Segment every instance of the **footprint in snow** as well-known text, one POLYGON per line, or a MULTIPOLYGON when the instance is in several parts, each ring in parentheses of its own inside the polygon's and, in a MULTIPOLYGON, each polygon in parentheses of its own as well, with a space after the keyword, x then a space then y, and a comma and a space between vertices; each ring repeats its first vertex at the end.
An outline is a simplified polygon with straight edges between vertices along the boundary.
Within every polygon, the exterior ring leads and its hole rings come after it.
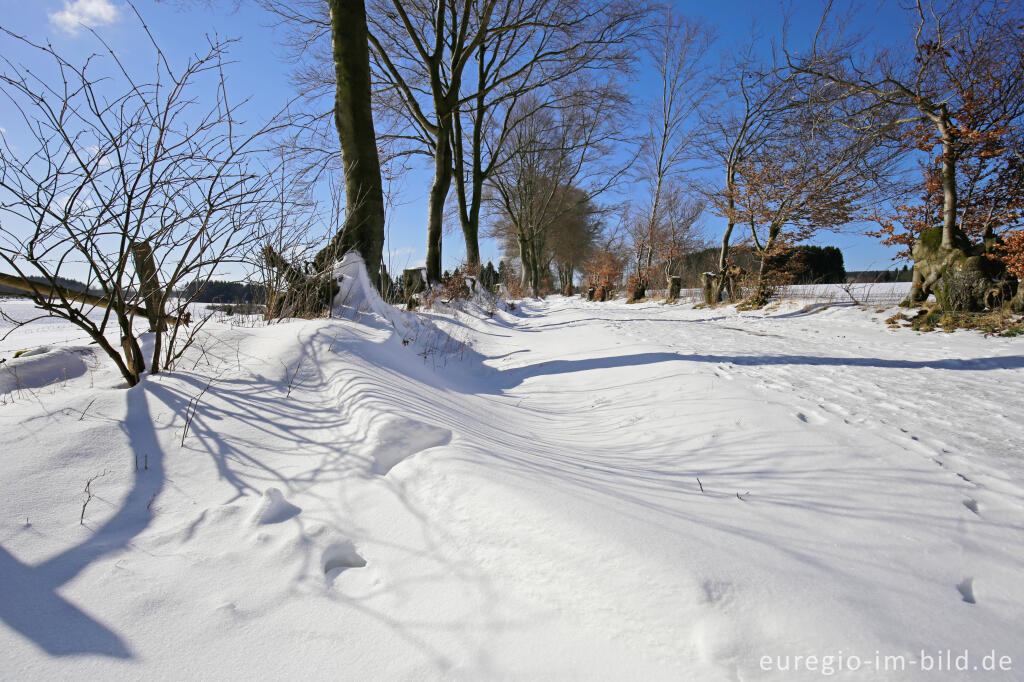
POLYGON ((826 420, 819 414, 817 414, 812 411, 806 413, 797 411, 799 412, 794 413, 794 417, 800 422, 808 424, 823 424, 826 420))
POLYGON ((975 604, 976 600, 974 592, 973 577, 965 577, 962 582, 955 586, 962 597, 963 601, 970 604, 975 604))
POLYGON ((733 585, 728 582, 716 580, 705 580, 702 584, 703 595, 706 603, 711 605, 727 603, 732 600, 733 585))
POLYGON ((388 474, 393 468, 406 459, 429 448, 447 445, 451 440, 453 434, 450 430, 409 419, 393 418, 385 421, 376 428, 375 443, 370 453, 372 473, 381 476, 388 474))

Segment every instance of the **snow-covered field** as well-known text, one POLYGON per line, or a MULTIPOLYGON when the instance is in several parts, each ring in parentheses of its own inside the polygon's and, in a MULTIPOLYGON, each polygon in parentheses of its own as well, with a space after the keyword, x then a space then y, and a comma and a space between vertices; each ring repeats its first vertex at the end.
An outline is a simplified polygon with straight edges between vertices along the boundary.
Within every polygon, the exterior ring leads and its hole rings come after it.
MULTIPOLYGON (((564 299, 524 301, 515 312, 406 315, 367 305, 357 317, 244 327, 216 321, 178 369, 125 391, 111 365, 65 325, 38 323, 0 342, 0 428, 5 437, 0 460, 0 679, 333 679, 1020 680, 1024 671, 1024 340, 887 329, 888 311, 857 306, 841 295, 826 302, 790 301, 763 312, 564 299), (12 359, 12 350, 41 346, 52 350, 12 359)), ((1 301, 8 314, 25 315, 25 302, 1 301)))

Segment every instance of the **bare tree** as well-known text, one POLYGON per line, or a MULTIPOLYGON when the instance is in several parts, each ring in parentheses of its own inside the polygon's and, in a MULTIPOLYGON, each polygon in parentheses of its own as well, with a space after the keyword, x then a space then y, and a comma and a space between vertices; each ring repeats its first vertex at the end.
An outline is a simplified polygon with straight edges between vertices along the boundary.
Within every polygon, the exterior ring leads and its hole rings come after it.
POLYGON ((699 214, 694 215, 692 209, 702 204, 683 199, 683 169, 696 156, 692 141, 697 124, 694 115, 708 91, 704 78, 703 60, 713 41, 712 31, 700 22, 676 16, 666 9, 663 21, 647 48, 658 73, 660 86, 648 118, 648 129, 640 157, 639 179, 649 186, 649 200, 628 224, 633 250, 633 300, 643 299, 655 269, 655 261, 664 258, 668 263, 682 253, 670 253, 684 248, 685 234, 694 225, 699 214))
POLYGON ((146 368, 135 317, 145 313, 154 336, 148 367, 153 374, 171 365, 194 337, 196 329, 184 331, 189 319, 188 298, 179 295, 186 282, 194 293, 225 264, 241 258, 248 244, 260 234, 269 208, 265 169, 259 164, 259 144, 269 127, 246 133, 237 117, 239 105, 228 98, 222 66, 227 43, 211 43, 207 52, 192 57, 181 70, 174 70, 154 43, 156 71, 151 81, 138 81, 110 50, 107 59, 93 55, 81 67, 69 63, 51 45, 38 45, 4 30, 4 37, 45 57, 53 68, 49 74, 31 70, 5 58, 0 87, 20 117, 21 133, 16 148, 5 132, 0 147, 0 210, 6 217, 0 230, 0 260, 23 282, 38 278, 27 285, 29 296, 39 308, 79 326, 110 356, 129 385, 135 385, 146 368), (82 296, 59 285, 60 277, 82 278, 98 296, 82 296), (120 344, 107 338, 111 327, 119 332, 120 344), (98 303, 107 309, 101 315, 94 311, 98 303), (206 85, 210 93, 200 97, 199 89, 206 85))
POLYGON ((658 199, 658 220, 651 220, 650 213, 645 211, 635 215, 628 215, 625 224, 631 254, 630 271, 630 300, 635 301, 643 299, 656 275, 667 284, 669 277, 680 275, 684 255, 705 248, 704 238, 698 222, 705 210, 704 200, 691 192, 680 183, 672 183, 661 188, 658 199))
POLYGON ((647 7, 639 2, 615 0, 581 3, 571 0, 508 0, 499 3, 491 16, 491 25, 474 55, 475 68, 468 72, 454 118, 454 177, 459 218, 466 245, 467 263, 479 263, 478 233, 485 186, 500 162, 520 117, 531 115, 529 109, 519 105, 524 98, 541 91, 548 94, 544 106, 550 108, 560 106, 557 95, 570 93, 551 86, 588 77, 604 83, 610 74, 627 75, 636 61, 637 47, 646 30, 647 7))
POLYGON ((550 261, 554 264, 559 284, 559 291, 566 295, 573 295, 575 273, 590 256, 603 230, 603 211, 592 202, 581 190, 574 188, 568 192, 567 201, 572 208, 563 215, 550 229, 547 239, 550 261))
POLYGON ((778 135, 739 166, 731 200, 731 222, 747 224, 751 241, 761 260, 757 286, 751 300, 754 306, 764 305, 770 292, 767 263, 780 249, 809 238, 821 229, 836 229, 860 217, 867 218, 866 209, 889 197, 886 190, 897 154, 880 142, 877 134, 868 127, 853 125, 830 105, 803 100, 788 111, 786 124, 778 135))
POLYGON ((736 200, 741 184, 740 169, 755 155, 762 152, 770 141, 781 137, 792 103, 787 96, 786 84, 773 69, 764 67, 755 57, 756 41, 752 38, 743 51, 737 51, 730 64, 716 80, 709 106, 700 108, 701 132, 694 140, 695 149, 707 166, 718 169, 722 174, 720 182, 702 188, 711 207, 728 222, 722 236, 716 272, 702 274, 706 303, 719 303, 724 290, 728 290, 732 298, 736 297, 738 285, 730 267, 730 247, 738 216, 736 200))
POLYGON ((372 56, 379 76, 387 81, 395 100, 404 111, 415 138, 425 143, 418 147, 433 156, 434 173, 428 203, 426 272, 429 283, 440 281, 444 207, 453 178, 453 143, 456 113, 462 94, 464 74, 475 52, 484 41, 498 0, 440 0, 436 3, 417 0, 378 0, 371 6, 369 40, 373 49, 372 56))
POLYGON ((529 288, 534 296, 541 295, 544 272, 551 264, 547 240, 552 227, 612 186, 625 170, 609 163, 614 148, 620 144, 617 109, 621 100, 608 89, 567 84, 574 94, 574 105, 544 109, 535 98, 526 98, 519 104, 531 113, 521 117, 510 135, 510 143, 491 178, 491 199, 496 214, 506 230, 515 237, 522 266, 522 285, 529 288))
MULTIPOLYGON (((435 4, 419 0, 375 0, 368 4, 371 53, 375 84, 372 100, 377 112, 378 144, 392 160, 409 155, 426 155, 432 159, 434 175, 429 196, 427 226, 427 277, 435 281, 440 275, 445 201, 454 182, 467 259, 469 265, 479 265, 479 226, 485 184, 502 156, 522 96, 587 73, 605 80, 608 73, 626 74, 635 55, 631 42, 644 31, 645 5, 635 0, 605 0, 582 4, 572 0, 444 0, 435 4)), ((319 109, 300 117, 308 141, 299 148, 319 160, 312 165, 317 168, 329 167, 333 158, 321 148, 328 111, 317 103, 326 91, 333 91, 335 77, 325 66, 329 53, 322 43, 330 31, 323 0, 259 0, 290 29, 286 38, 298 63, 294 81, 308 102, 319 109)))

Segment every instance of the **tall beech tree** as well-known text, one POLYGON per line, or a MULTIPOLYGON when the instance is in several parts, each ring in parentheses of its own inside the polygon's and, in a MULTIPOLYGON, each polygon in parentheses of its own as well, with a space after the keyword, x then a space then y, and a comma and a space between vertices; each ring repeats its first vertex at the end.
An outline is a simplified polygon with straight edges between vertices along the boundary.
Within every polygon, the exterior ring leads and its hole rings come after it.
POLYGON ((380 285, 380 269, 384 238, 384 211, 380 164, 373 120, 366 12, 363 0, 327 0, 330 11, 332 49, 336 82, 334 117, 342 153, 346 200, 346 218, 336 244, 328 247, 336 256, 353 249, 359 252, 364 260, 370 278, 376 287, 380 285))
POLYGON ((292 31, 287 40, 295 46, 294 58, 299 61, 308 51, 317 62, 317 66, 297 69, 295 80, 303 95, 316 100, 315 93, 331 92, 331 105, 328 112, 293 116, 294 131, 290 154, 315 157, 308 166, 318 171, 314 175, 337 169, 333 162, 338 152, 323 150, 326 130, 318 127, 326 120, 331 121, 340 146, 345 192, 345 219, 339 230, 309 264, 313 272, 311 277, 303 273, 310 268, 297 268, 282 255, 270 248, 264 250, 264 257, 270 267, 288 273, 292 286, 326 290, 323 281, 331 264, 350 250, 357 250, 364 260, 369 275, 375 286, 380 286, 385 219, 380 160, 375 131, 365 0, 258 0, 259 4, 292 31), (328 40, 329 49, 318 51, 322 40, 328 40), (300 145, 303 132, 310 138, 300 145))

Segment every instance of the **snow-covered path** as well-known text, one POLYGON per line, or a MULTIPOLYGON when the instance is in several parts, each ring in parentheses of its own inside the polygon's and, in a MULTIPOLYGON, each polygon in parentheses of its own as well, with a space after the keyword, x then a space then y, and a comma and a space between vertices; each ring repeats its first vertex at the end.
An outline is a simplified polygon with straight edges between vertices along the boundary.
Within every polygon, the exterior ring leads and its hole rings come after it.
POLYGON ((0 411, 0 428, 14 437, 0 461, 0 483, 12 508, 0 522, 3 577, 0 678, 38 679, 62 676, 192 678, 431 679, 1018 679, 1024 662, 1024 419, 1024 342, 965 333, 921 335, 885 328, 882 314, 840 305, 825 309, 786 306, 767 315, 652 304, 594 304, 557 297, 523 304, 517 315, 435 317, 445 332, 405 345, 388 325, 327 321, 216 331, 192 365, 127 392, 102 388, 105 374, 92 370, 59 386, 18 393, 0 411), (78 524, 84 481, 102 471, 83 525, 78 524), (937 671, 947 653, 970 656, 966 672, 937 671), (1002 670, 980 671, 991 651, 1002 670))

